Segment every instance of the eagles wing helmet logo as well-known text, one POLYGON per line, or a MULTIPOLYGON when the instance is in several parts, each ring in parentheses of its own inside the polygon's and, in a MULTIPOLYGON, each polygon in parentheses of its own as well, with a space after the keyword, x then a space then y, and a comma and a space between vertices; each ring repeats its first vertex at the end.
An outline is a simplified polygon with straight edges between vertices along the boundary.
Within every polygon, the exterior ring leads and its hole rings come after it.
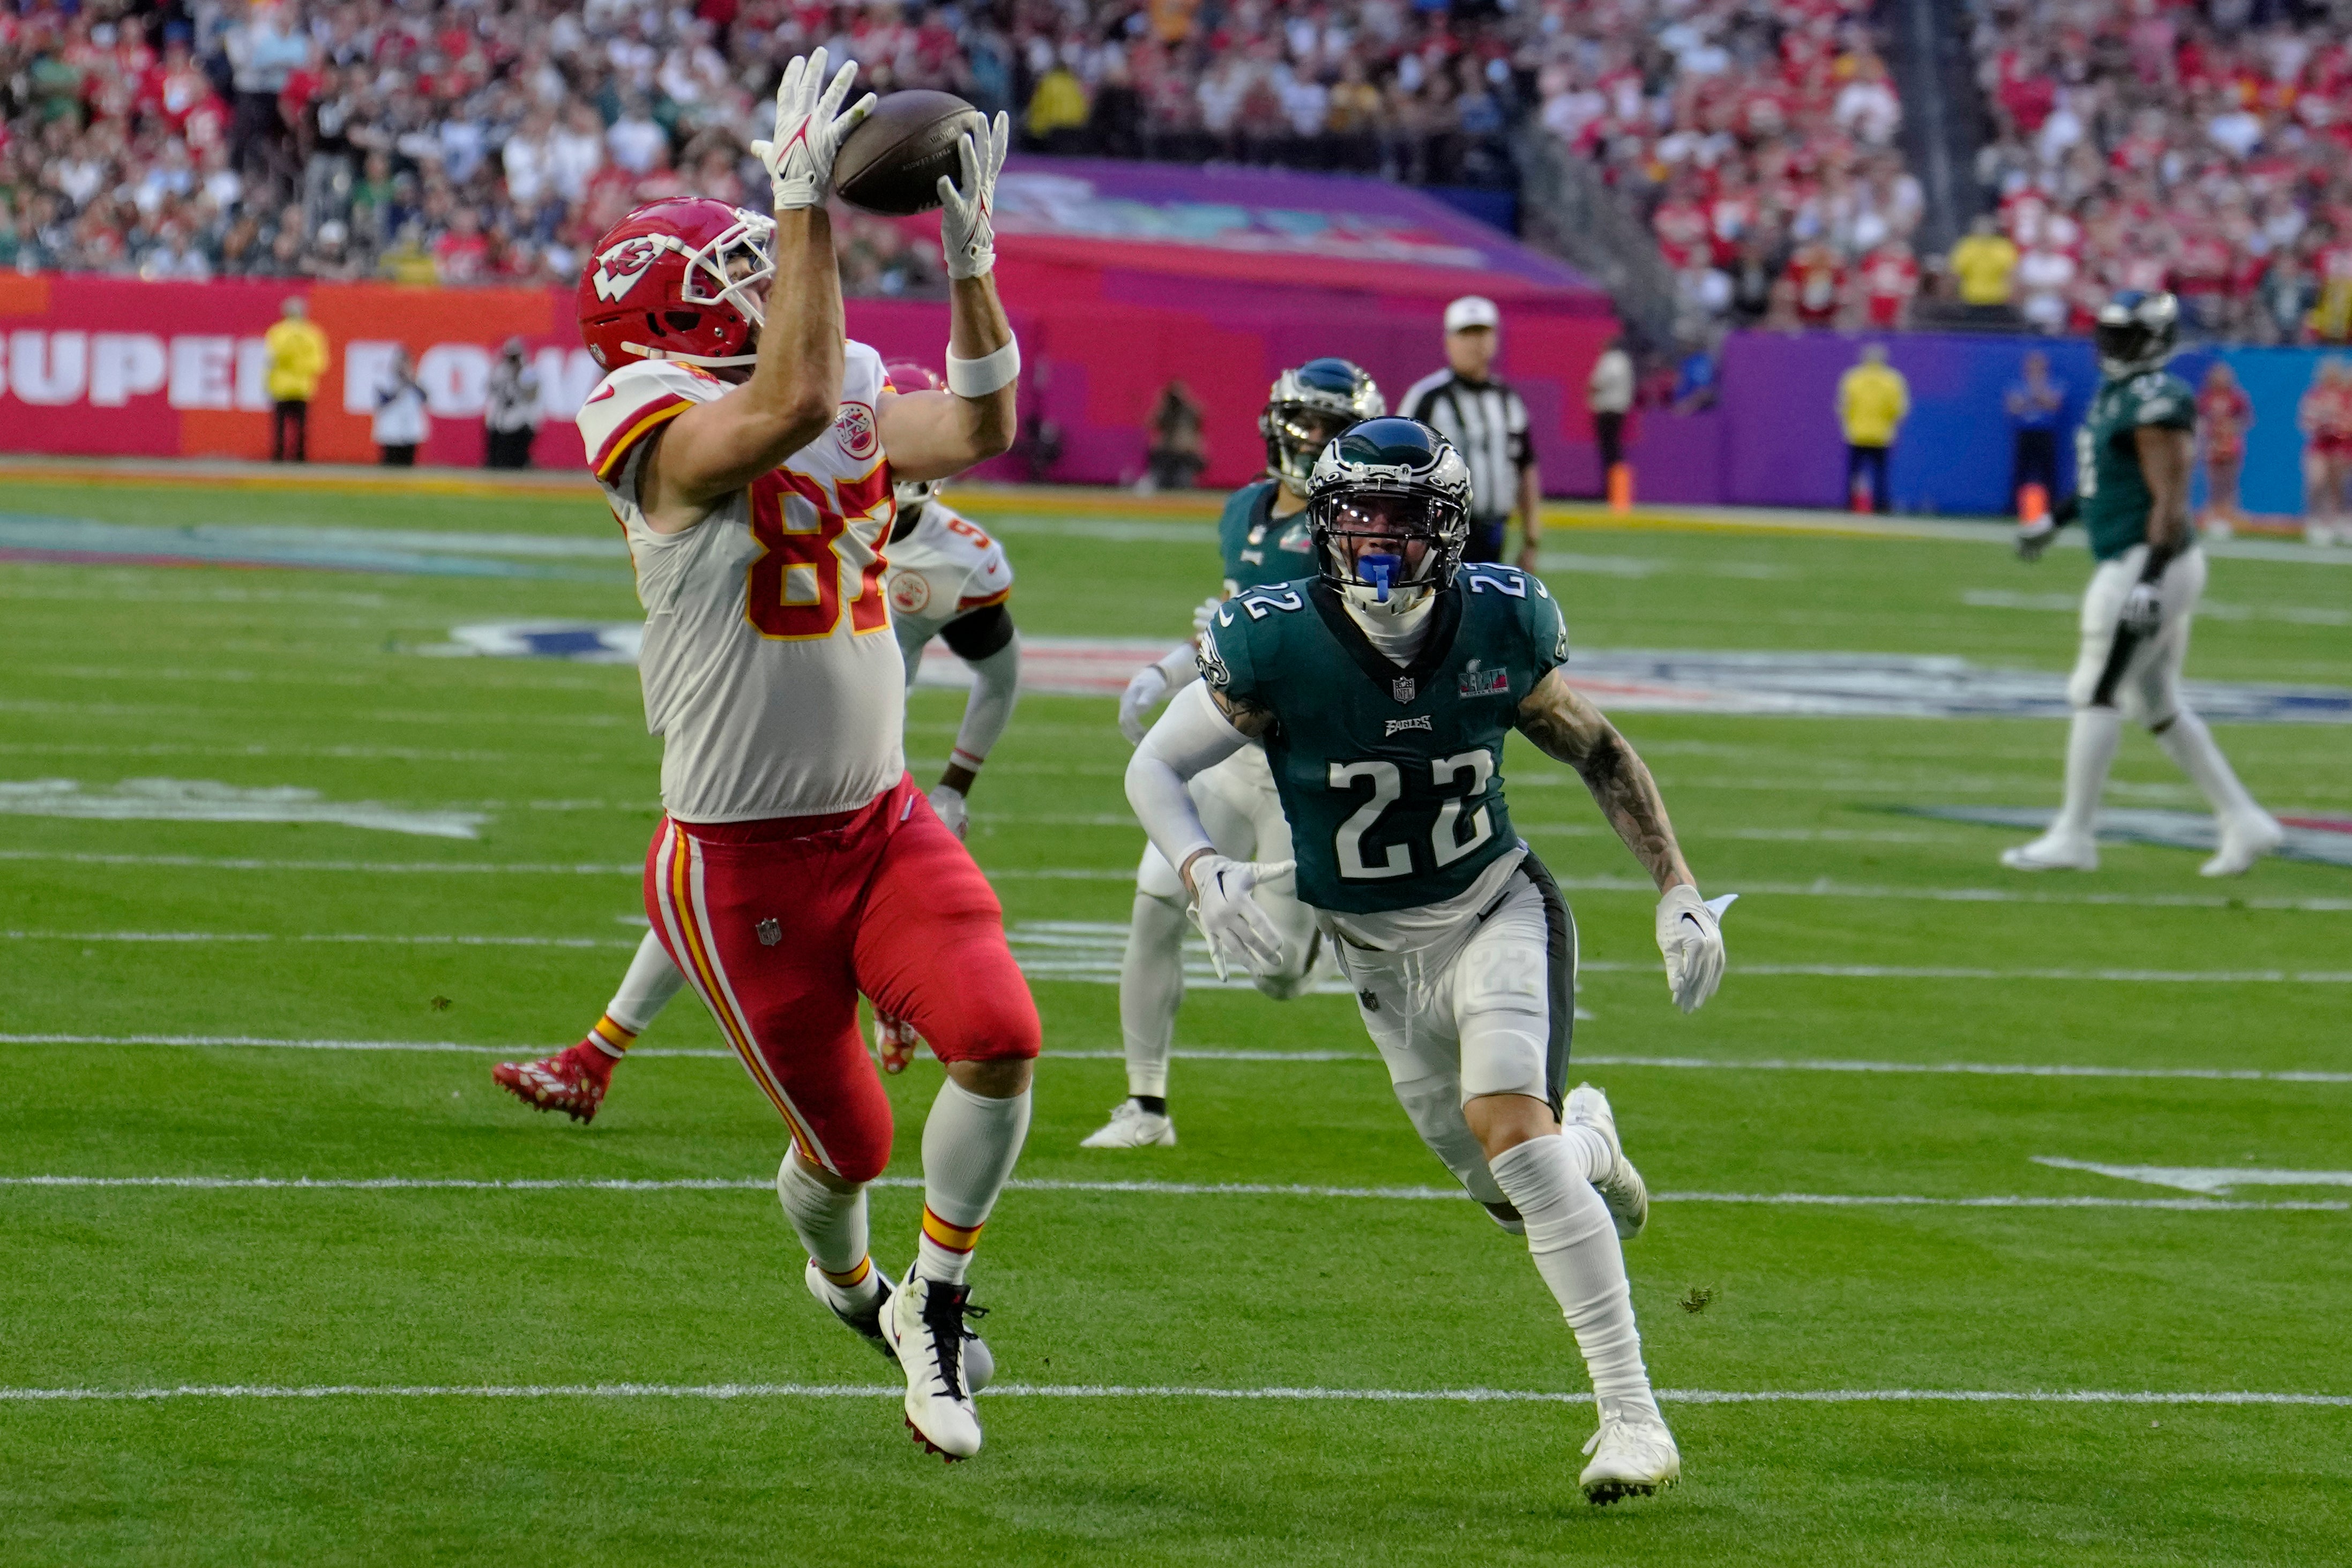
POLYGON ((1417 681, 1412 677, 1401 676, 1392 680, 1391 692, 1394 700, 1401 704, 1409 704, 1415 700, 1417 693, 1417 681))
POLYGON ((592 280, 599 297, 608 302, 618 302, 630 291, 667 247, 664 237, 640 236, 623 241, 599 256, 592 280))

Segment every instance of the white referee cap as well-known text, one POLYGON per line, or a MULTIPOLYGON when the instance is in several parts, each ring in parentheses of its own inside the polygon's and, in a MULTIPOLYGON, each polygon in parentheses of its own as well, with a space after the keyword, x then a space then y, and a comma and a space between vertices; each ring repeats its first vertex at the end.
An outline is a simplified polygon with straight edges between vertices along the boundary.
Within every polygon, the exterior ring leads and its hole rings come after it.
POLYGON ((1495 303, 1487 298, 1473 295, 1455 299, 1446 308, 1444 319, 1444 330, 1449 332, 1477 329, 1498 329, 1499 312, 1495 303))

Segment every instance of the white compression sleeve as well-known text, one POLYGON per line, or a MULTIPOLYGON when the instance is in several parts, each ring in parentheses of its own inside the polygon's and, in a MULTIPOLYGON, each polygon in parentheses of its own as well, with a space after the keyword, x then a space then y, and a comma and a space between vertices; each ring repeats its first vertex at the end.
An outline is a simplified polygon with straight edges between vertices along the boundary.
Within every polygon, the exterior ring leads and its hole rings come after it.
POLYGON ((1167 682, 1166 691, 1172 696, 1201 678, 1195 646, 1188 643, 1173 649, 1156 663, 1167 682))
POLYGON ((984 760, 1008 726, 1019 692, 1020 647, 1017 634, 1000 649, 979 659, 966 661, 975 679, 955 742, 955 761, 973 770, 984 760))
POLYGON ((606 1008, 606 1015, 631 1031, 641 1034, 685 984, 685 976, 672 963, 657 934, 647 931, 628 967, 624 981, 606 1008))
POLYGON ((1180 873, 1192 854, 1214 847, 1185 784, 1192 777, 1238 752, 1248 742, 1215 705, 1205 685, 1188 688, 1176 697, 1141 742, 1126 773, 1126 789, 1130 804, 1155 847, 1180 873))

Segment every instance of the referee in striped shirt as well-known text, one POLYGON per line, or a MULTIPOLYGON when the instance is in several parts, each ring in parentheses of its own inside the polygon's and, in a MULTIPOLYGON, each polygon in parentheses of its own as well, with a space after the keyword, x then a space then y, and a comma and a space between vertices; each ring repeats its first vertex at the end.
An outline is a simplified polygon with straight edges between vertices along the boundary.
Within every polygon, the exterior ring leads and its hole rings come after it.
POLYGON ((1408 389, 1398 413, 1438 429, 1457 448, 1473 479, 1473 523, 1465 562, 1501 561, 1509 516, 1516 508, 1521 521, 1522 544, 1516 564, 1528 571, 1535 570, 1539 535, 1540 478, 1530 442, 1528 415, 1520 395, 1489 374, 1498 347, 1499 312, 1491 300, 1471 295, 1450 302, 1444 317, 1448 368, 1427 376, 1408 389))

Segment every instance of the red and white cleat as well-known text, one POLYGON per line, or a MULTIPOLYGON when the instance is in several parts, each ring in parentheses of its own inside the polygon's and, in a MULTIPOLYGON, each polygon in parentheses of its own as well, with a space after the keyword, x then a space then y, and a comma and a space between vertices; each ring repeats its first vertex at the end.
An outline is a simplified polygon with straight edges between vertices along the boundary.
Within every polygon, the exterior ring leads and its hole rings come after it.
POLYGON ((904 1072, 922 1043, 921 1037, 909 1023, 883 1013, 877 1006, 875 1010, 874 1037, 877 1056, 884 1070, 894 1075, 904 1072))
POLYGON ((613 1060, 591 1042, 583 1041, 551 1057, 529 1063, 500 1063, 492 1068, 493 1082, 536 1110, 560 1110, 582 1124, 592 1122, 609 1087, 613 1060))

